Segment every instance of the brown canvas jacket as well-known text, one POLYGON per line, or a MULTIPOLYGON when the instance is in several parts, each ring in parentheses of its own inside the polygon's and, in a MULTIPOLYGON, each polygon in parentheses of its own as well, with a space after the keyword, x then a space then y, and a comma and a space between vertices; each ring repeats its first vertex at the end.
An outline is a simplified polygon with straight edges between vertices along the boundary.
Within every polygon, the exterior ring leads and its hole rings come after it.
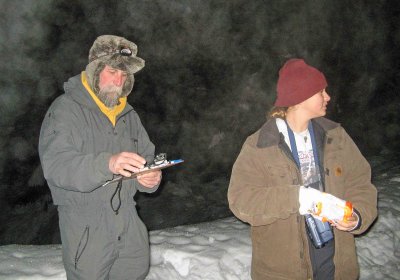
MULTIPOLYGON (((274 119, 266 122, 261 129, 247 138, 233 167, 228 193, 228 199, 231 211, 241 220, 250 224, 253 250, 252 255, 252 279, 312 279, 312 271, 308 248, 308 239, 306 233, 304 219, 298 212, 299 206, 298 198, 299 188, 302 183, 301 175, 295 163, 284 148, 284 138, 279 132, 274 119)), ((350 137, 340 125, 325 118, 318 118, 313 120, 314 130, 321 130, 325 135, 321 144, 320 159, 323 163, 324 169, 325 191, 345 200, 351 201, 362 217, 362 225, 352 233, 334 230, 335 238, 335 279, 358 279, 359 270, 356 254, 354 236, 364 232, 372 223, 377 215, 377 190, 371 183, 371 171, 368 163, 350 137)))

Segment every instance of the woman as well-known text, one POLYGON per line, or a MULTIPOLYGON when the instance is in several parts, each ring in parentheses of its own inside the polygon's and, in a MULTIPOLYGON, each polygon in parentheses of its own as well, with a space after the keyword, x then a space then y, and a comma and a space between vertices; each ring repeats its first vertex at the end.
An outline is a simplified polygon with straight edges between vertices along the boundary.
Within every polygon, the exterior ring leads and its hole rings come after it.
POLYGON ((250 224, 253 250, 252 267, 252 279, 358 279, 359 270, 353 236, 362 233, 372 224, 377 214, 377 190, 371 183, 370 166, 350 137, 339 124, 324 118, 330 97, 326 91, 327 84, 324 74, 301 59, 291 59, 280 69, 277 87, 277 99, 267 122, 255 133, 247 138, 233 167, 228 193, 230 209, 240 219, 250 224), (310 215, 310 210, 316 202, 328 196, 339 201, 350 201, 353 206, 353 211, 348 219, 332 219, 328 222, 322 222, 319 217, 310 215), (321 243, 317 243, 313 233, 321 237, 321 243))

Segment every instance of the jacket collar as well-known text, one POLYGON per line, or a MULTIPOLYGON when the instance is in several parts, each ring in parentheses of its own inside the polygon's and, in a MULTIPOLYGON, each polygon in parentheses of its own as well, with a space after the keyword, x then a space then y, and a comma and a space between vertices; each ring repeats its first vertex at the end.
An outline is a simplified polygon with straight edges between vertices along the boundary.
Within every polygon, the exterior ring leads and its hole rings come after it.
MULTIPOLYGON (((261 127, 257 144, 257 148, 264 148, 272 146, 277 145, 282 141, 282 138, 276 124, 275 118, 271 118, 261 127)), ((341 125, 337 123, 323 117, 319 117, 321 118, 316 118, 312 120, 314 126, 314 130, 316 134, 322 135, 326 135, 328 131, 329 131, 340 126, 341 125)), ((320 139, 320 137, 316 137, 320 139)), ((329 137, 328 140, 329 142, 329 137)))
POLYGON ((276 122, 274 118, 271 118, 261 127, 258 140, 257 143, 257 147, 260 148, 265 148, 271 146, 278 145, 281 139, 280 133, 276 125, 276 122))

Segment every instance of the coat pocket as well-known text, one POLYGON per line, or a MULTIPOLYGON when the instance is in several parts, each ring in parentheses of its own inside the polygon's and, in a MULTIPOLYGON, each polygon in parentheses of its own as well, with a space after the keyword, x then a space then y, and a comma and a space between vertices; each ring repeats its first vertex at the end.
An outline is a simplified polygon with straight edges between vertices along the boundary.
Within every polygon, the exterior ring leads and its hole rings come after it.
POLYGON ((276 187, 284 185, 292 185, 294 180, 292 178, 291 172, 289 166, 278 165, 276 166, 267 166, 267 176, 266 178, 267 182, 266 182, 269 187, 276 187))
POLYGON ((78 246, 76 250, 74 261, 74 265, 76 271, 77 267, 78 262, 84 251, 85 250, 89 240, 90 227, 91 226, 87 225, 86 226, 79 241, 78 246))
POLYGON ((122 137, 120 141, 121 145, 121 151, 126 151, 134 153, 138 153, 138 139, 134 137, 128 137, 130 138, 125 137, 123 139, 122 137))
POLYGON ((61 237, 63 248, 63 256, 64 262, 67 262, 69 267, 74 267, 76 270, 84 258, 84 263, 89 262, 90 251, 93 246, 93 242, 92 238, 99 227, 101 219, 102 219, 103 211, 99 209, 90 209, 89 211, 86 207, 58 206, 59 216, 59 222, 61 237))

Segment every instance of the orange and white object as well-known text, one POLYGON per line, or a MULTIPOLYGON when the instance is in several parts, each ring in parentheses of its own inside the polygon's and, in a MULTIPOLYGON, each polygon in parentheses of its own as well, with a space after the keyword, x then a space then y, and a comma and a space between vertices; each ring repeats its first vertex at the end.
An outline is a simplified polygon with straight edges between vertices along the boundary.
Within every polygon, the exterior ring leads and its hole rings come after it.
POLYGON ((300 203, 299 212, 302 215, 311 214, 315 217, 323 221, 328 221, 332 223, 339 221, 346 221, 353 215, 353 210, 352 203, 348 201, 343 200, 332 195, 309 187, 300 186, 299 191, 299 205, 300 203))
POLYGON ((353 207, 351 202, 340 199, 332 195, 327 193, 323 193, 317 201, 314 201, 313 210, 312 208, 311 214, 322 220, 323 222, 327 221, 331 222, 340 221, 346 221, 352 216, 353 212, 353 207))

